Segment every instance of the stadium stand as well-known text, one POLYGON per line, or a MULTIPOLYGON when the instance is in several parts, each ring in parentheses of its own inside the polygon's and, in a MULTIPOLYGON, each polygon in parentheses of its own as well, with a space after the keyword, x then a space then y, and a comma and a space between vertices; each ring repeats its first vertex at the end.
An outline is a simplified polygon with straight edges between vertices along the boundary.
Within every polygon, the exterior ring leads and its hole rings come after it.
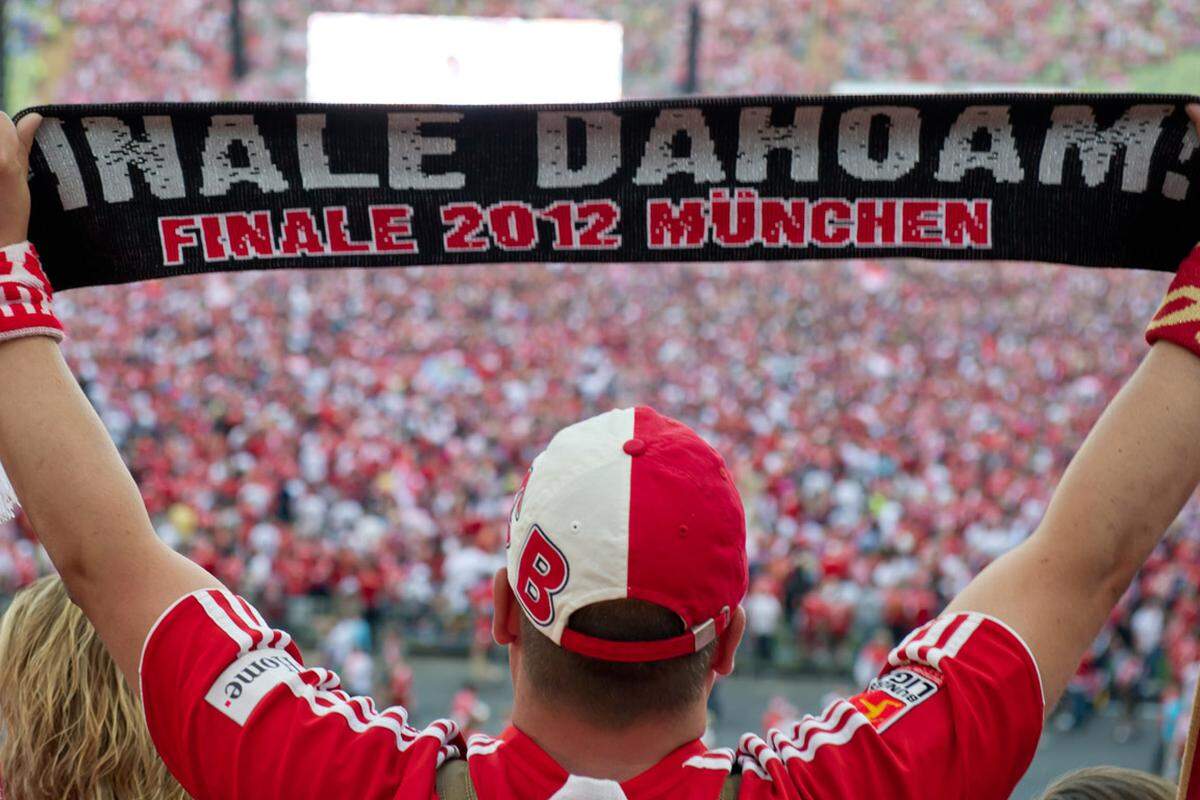
MULTIPOLYGON (((704 3, 706 33, 701 57, 703 86, 708 93, 793 93, 825 91, 835 80, 906 80, 946 83, 1050 82, 1070 86, 1100 83, 1121 89, 1131 70, 1200 44, 1200 7, 1189 0, 1010 0, 962 3, 959 13, 944 13, 938 1, 901 2, 897 0, 753 0, 728 9, 721 2, 704 3)), ((298 4, 277 0, 244 1, 250 75, 236 86, 232 80, 225 6, 193 0, 168 6, 146 0, 62 0, 58 7, 71 32, 75 69, 63 76, 53 99, 64 102, 149 99, 211 99, 233 96, 258 99, 300 99, 304 95, 305 25, 309 12, 326 11, 580 17, 614 19, 625 25, 626 94, 635 97, 672 94, 683 72, 687 3, 682 0, 649 4, 623 0, 467 0, 453 3, 410 0, 339 1, 298 4), (150 44, 160 56, 147 59, 150 44)))

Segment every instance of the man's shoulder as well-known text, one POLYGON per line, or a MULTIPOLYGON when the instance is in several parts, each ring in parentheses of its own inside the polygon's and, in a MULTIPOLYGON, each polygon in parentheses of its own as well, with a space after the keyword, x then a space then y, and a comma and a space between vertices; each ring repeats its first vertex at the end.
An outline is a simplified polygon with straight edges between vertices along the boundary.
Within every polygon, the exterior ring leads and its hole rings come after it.
POLYGON ((409 724, 407 711, 399 705, 378 709, 372 699, 343 692, 336 672, 307 665, 288 633, 271 627, 248 601, 223 589, 207 589, 186 595, 165 611, 147 639, 141 669, 144 708, 148 729, 162 758, 193 797, 228 797, 269 785, 279 797, 301 788, 306 796, 341 796, 330 787, 343 787, 348 780, 370 780, 376 793, 389 786, 404 787, 405 796, 422 796, 423 786, 431 792, 436 768, 465 749, 455 722, 440 719, 420 729, 409 724), (315 773, 308 768, 330 753, 337 753, 338 769, 315 773), (286 761, 288 769, 280 771, 279 759, 286 761))
POLYGON ((744 777, 741 798, 769 797, 755 788, 765 784, 793 786, 810 792, 813 797, 862 796, 864 792, 898 797, 925 796, 931 787, 952 791, 969 771, 994 776, 995 786, 1002 786, 1024 772, 1041 732, 1042 691, 1035 663, 1022 640, 1002 622, 978 613, 947 614, 917 629, 892 649, 879 675, 860 694, 832 701, 823 712, 759 735, 746 733, 740 741, 735 760, 744 777), (1006 746, 982 746, 999 736, 1006 746), (910 787, 901 784, 909 778, 920 782, 910 787))

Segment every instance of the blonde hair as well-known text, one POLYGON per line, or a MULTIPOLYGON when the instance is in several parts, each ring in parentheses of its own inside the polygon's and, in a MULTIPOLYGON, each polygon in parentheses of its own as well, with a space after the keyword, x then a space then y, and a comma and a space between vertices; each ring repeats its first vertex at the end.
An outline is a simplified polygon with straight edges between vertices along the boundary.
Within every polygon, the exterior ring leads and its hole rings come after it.
POLYGON ((155 751, 144 721, 140 702, 125 682, 91 624, 71 601, 60 578, 53 576, 40 579, 17 593, 0 622, 0 785, 7 800, 134 800, 186 800, 187 796, 170 774, 155 751))
POLYGON ((1161 777, 1130 769, 1102 766, 1081 769, 1062 776, 1049 787, 1042 796, 1040 800, 1176 800, 1176 787, 1161 777))

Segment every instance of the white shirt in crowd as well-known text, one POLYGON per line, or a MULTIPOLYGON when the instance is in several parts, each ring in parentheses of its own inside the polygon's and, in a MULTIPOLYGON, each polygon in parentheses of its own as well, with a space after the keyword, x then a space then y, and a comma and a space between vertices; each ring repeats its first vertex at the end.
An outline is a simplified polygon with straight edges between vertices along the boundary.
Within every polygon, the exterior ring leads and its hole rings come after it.
POLYGON ((749 626, 751 633, 756 636, 770 636, 776 632, 783 612, 782 605, 776 596, 768 592, 756 591, 749 595, 745 603, 749 626))

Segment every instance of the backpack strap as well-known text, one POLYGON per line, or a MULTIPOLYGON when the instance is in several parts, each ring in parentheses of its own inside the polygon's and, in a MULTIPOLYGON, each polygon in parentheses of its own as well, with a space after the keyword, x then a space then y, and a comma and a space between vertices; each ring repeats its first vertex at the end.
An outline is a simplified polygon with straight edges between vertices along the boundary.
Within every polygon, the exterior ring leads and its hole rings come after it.
POLYGON ((739 795, 742 778, 740 773, 735 774, 731 773, 725 780, 722 789, 719 800, 737 800, 739 795))
POLYGON ((454 759, 446 762, 437 770, 436 781, 436 791, 440 800, 478 800, 471 781, 467 760, 454 759))

